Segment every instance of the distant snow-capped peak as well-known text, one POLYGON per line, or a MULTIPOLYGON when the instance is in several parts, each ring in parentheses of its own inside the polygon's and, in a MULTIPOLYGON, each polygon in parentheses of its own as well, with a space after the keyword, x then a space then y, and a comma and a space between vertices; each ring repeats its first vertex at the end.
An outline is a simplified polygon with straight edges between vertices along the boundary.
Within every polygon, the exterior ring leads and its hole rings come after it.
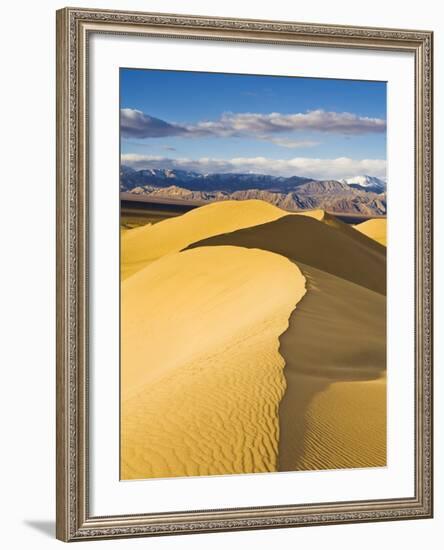
POLYGON ((347 178, 340 180, 343 183, 353 186, 358 186, 367 189, 371 189, 378 192, 382 192, 386 190, 386 179, 373 176, 365 175, 358 175, 358 176, 347 178))

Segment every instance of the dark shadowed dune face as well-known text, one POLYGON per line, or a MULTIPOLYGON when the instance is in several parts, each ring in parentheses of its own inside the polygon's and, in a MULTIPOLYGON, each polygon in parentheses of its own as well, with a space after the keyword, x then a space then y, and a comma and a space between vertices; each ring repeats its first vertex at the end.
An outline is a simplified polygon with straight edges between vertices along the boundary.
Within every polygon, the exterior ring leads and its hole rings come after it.
POLYGON ((386 249, 345 224, 327 218, 324 222, 316 220, 307 216, 289 215, 272 222, 205 239, 190 246, 190 248, 201 246, 228 245, 264 249, 280 254, 294 261, 306 264, 384 295, 386 291, 386 249))
MULTIPOLYGON (((295 419, 305 419, 307 409, 315 396, 337 381, 360 382, 375 380, 384 375, 386 368, 386 300, 383 295, 303 264, 298 264, 307 280, 307 293, 290 317, 288 330, 280 337, 280 351, 285 361, 284 373, 287 387, 279 409, 280 438, 279 443, 279 470, 286 471, 308 468, 304 453, 308 438, 317 450, 318 456, 317 467, 332 467, 322 444, 322 436, 318 443, 315 436, 321 434, 326 427, 321 426, 313 433, 307 430, 306 421, 296 423, 295 419)), ((362 438, 369 445, 362 457, 346 456, 335 464, 344 467, 372 465, 372 460, 382 466, 385 461, 385 432, 382 428, 377 438, 373 432, 362 438), (376 440, 379 445, 374 448, 376 440)), ((356 429, 365 436, 369 428, 367 418, 365 414, 355 420, 356 429)), ((335 421, 342 422, 339 416, 335 421)))
POLYGON ((377 379, 385 371, 386 363, 386 298, 380 294, 307 265, 298 264, 306 279, 307 293, 293 312, 290 321, 289 328, 280 338, 282 355, 286 355, 286 366, 298 371, 329 378, 347 381, 377 379))
POLYGON ((351 226, 349 222, 342 221, 336 216, 331 214, 325 213, 322 222, 326 225, 341 231, 355 241, 366 247, 386 256, 386 248, 378 242, 362 233, 351 226))

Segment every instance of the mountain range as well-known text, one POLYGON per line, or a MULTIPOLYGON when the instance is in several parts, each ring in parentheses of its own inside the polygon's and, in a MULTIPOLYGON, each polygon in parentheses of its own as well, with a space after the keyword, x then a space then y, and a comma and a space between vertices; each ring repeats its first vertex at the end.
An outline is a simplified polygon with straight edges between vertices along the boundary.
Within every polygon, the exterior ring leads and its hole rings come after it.
POLYGON ((318 208, 335 213, 348 214, 357 214, 367 216, 380 216, 386 214, 386 180, 374 176, 364 175, 338 180, 318 180, 297 176, 285 177, 262 174, 240 173, 217 173, 203 174, 191 171, 171 169, 151 169, 137 170, 122 164, 120 172, 120 192, 156 197, 175 198, 192 201, 206 202, 231 199, 232 200, 261 199, 289 211, 318 208))

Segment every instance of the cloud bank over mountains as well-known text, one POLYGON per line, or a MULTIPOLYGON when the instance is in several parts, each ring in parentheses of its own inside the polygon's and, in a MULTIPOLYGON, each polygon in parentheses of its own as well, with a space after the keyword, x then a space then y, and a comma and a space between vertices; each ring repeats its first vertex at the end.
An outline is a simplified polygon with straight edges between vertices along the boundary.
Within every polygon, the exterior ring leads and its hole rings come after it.
MULTIPOLYGON (((274 112, 265 114, 257 113, 225 113, 215 120, 204 120, 191 124, 183 124, 171 123, 149 115, 137 109, 123 108, 120 112, 120 120, 122 137, 143 139, 148 138, 177 137, 217 137, 221 138, 236 137, 247 137, 257 139, 272 139, 276 135, 301 131, 312 131, 331 134, 356 135, 382 133, 386 132, 386 120, 379 118, 365 117, 346 112, 330 112, 318 109, 303 113, 283 114, 274 112)), ((282 144, 277 139, 273 142, 290 148, 292 141, 287 138, 281 138, 282 144)), ((310 146, 314 142, 309 142, 305 146, 310 146)))
MULTIPOLYGON (((386 121, 381 118, 366 117, 346 112, 331 112, 318 109, 302 113, 284 114, 274 112, 268 113, 225 113, 215 120, 201 120, 188 124, 169 122, 149 115, 140 110, 128 108, 122 108, 120 114, 121 135, 124 140, 174 137, 187 138, 243 138, 269 142, 286 149, 308 148, 318 146, 320 142, 312 138, 313 133, 353 137, 368 134, 383 134, 386 130, 386 121)), ((261 156, 240 156, 236 158, 221 159, 202 155, 198 158, 176 158, 126 152, 122 157, 122 163, 136 169, 157 168, 182 169, 205 173, 225 172, 230 173, 258 173, 285 176, 297 175, 319 179, 341 179, 368 172, 378 177, 385 177, 386 169, 386 161, 382 159, 356 159, 344 156, 336 158, 318 158, 298 157, 287 159, 278 159, 261 156)), ((164 150, 175 151, 175 147, 164 147, 164 150)))
POLYGON ((346 157, 342 157, 331 159, 325 159, 298 157, 290 159, 274 159, 262 157, 242 157, 227 159, 222 159, 203 157, 198 159, 182 158, 172 158, 128 153, 121 156, 121 163, 138 170, 154 168, 161 169, 178 169, 194 171, 201 173, 253 173, 283 176, 291 176, 295 175, 317 179, 340 179, 352 177, 358 174, 370 174, 382 178, 386 176, 386 161, 382 159, 354 159, 346 157))

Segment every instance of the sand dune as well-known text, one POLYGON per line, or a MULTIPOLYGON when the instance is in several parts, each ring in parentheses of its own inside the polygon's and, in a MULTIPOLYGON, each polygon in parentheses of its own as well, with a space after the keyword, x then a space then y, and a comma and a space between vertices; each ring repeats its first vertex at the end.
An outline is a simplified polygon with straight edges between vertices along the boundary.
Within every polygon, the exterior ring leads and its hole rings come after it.
POLYGON ((202 246, 229 245, 268 250, 321 270, 383 294, 386 292, 386 259, 385 248, 367 238, 341 222, 333 226, 328 223, 307 216, 289 215, 272 222, 205 239, 191 244, 190 248, 202 246))
POLYGON ((167 254, 179 251, 196 242, 206 238, 273 221, 288 215, 303 216, 313 218, 333 227, 338 227, 353 234, 367 242, 364 238, 343 223, 321 209, 303 211, 291 214, 262 200, 246 200, 242 201, 226 201, 208 204, 177 217, 164 220, 155 224, 148 224, 121 232, 121 276, 122 280, 141 269, 153 261, 167 254))
POLYGON ((249 200, 245 201, 226 201, 209 204, 191 211, 181 216, 164 220, 156 224, 139 227, 126 232, 121 235, 121 276, 122 280, 164 255, 180 251, 192 243, 205 238, 247 227, 269 222, 286 215, 286 212, 268 203, 258 200, 249 200))
POLYGON ((363 234, 377 242, 385 246, 387 245, 387 222, 386 218, 378 218, 369 220, 354 226, 354 228, 363 234))
POLYGON ((128 278, 122 283, 122 452, 121 479, 314 469, 379 466, 386 463, 385 294, 385 247, 319 209, 293 215, 246 200, 246 204, 216 203, 151 227, 132 229, 124 234, 122 249, 128 278), (234 216, 223 221, 222 207, 234 216))
POLYGON ((121 479, 273 471, 277 469, 279 432, 278 408, 285 389, 284 361, 279 352, 279 336, 286 330, 290 314, 305 292, 305 280, 298 268, 286 258, 266 251, 219 245, 171 254, 152 263, 122 283, 122 358, 121 479))
MULTIPOLYGON (((335 228, 322 226, 320 222, 307 219, 295 222, 295 216, 264 225, 204 240, 202 244, 211 245, 260 246, 266 250, 280 253, 297 262, 307 281, 307 292, 290 318, 289 328, 280 338, 281 343, 280 352, 286 363, 284 371, 287 387, 279 408, 280 431, 278 469, 282 471, 305 469, 375 466, 384 465, 386 460, 386 385, 385 380, 386 358, 385 312, 386 300, 371 275, 372 268, 385 279, 385 253, 380 254, 380 261, 376 260, 373 246, 363 247, 359 256, 355 255, 360 243, 335 228), (365 284, 361 285, 301 262, 301 258, 344 274, 334 260, 345 262, 353 270, 352 275, 365 284)), ((384 249, 377 244, 377 252, 384 249)))

